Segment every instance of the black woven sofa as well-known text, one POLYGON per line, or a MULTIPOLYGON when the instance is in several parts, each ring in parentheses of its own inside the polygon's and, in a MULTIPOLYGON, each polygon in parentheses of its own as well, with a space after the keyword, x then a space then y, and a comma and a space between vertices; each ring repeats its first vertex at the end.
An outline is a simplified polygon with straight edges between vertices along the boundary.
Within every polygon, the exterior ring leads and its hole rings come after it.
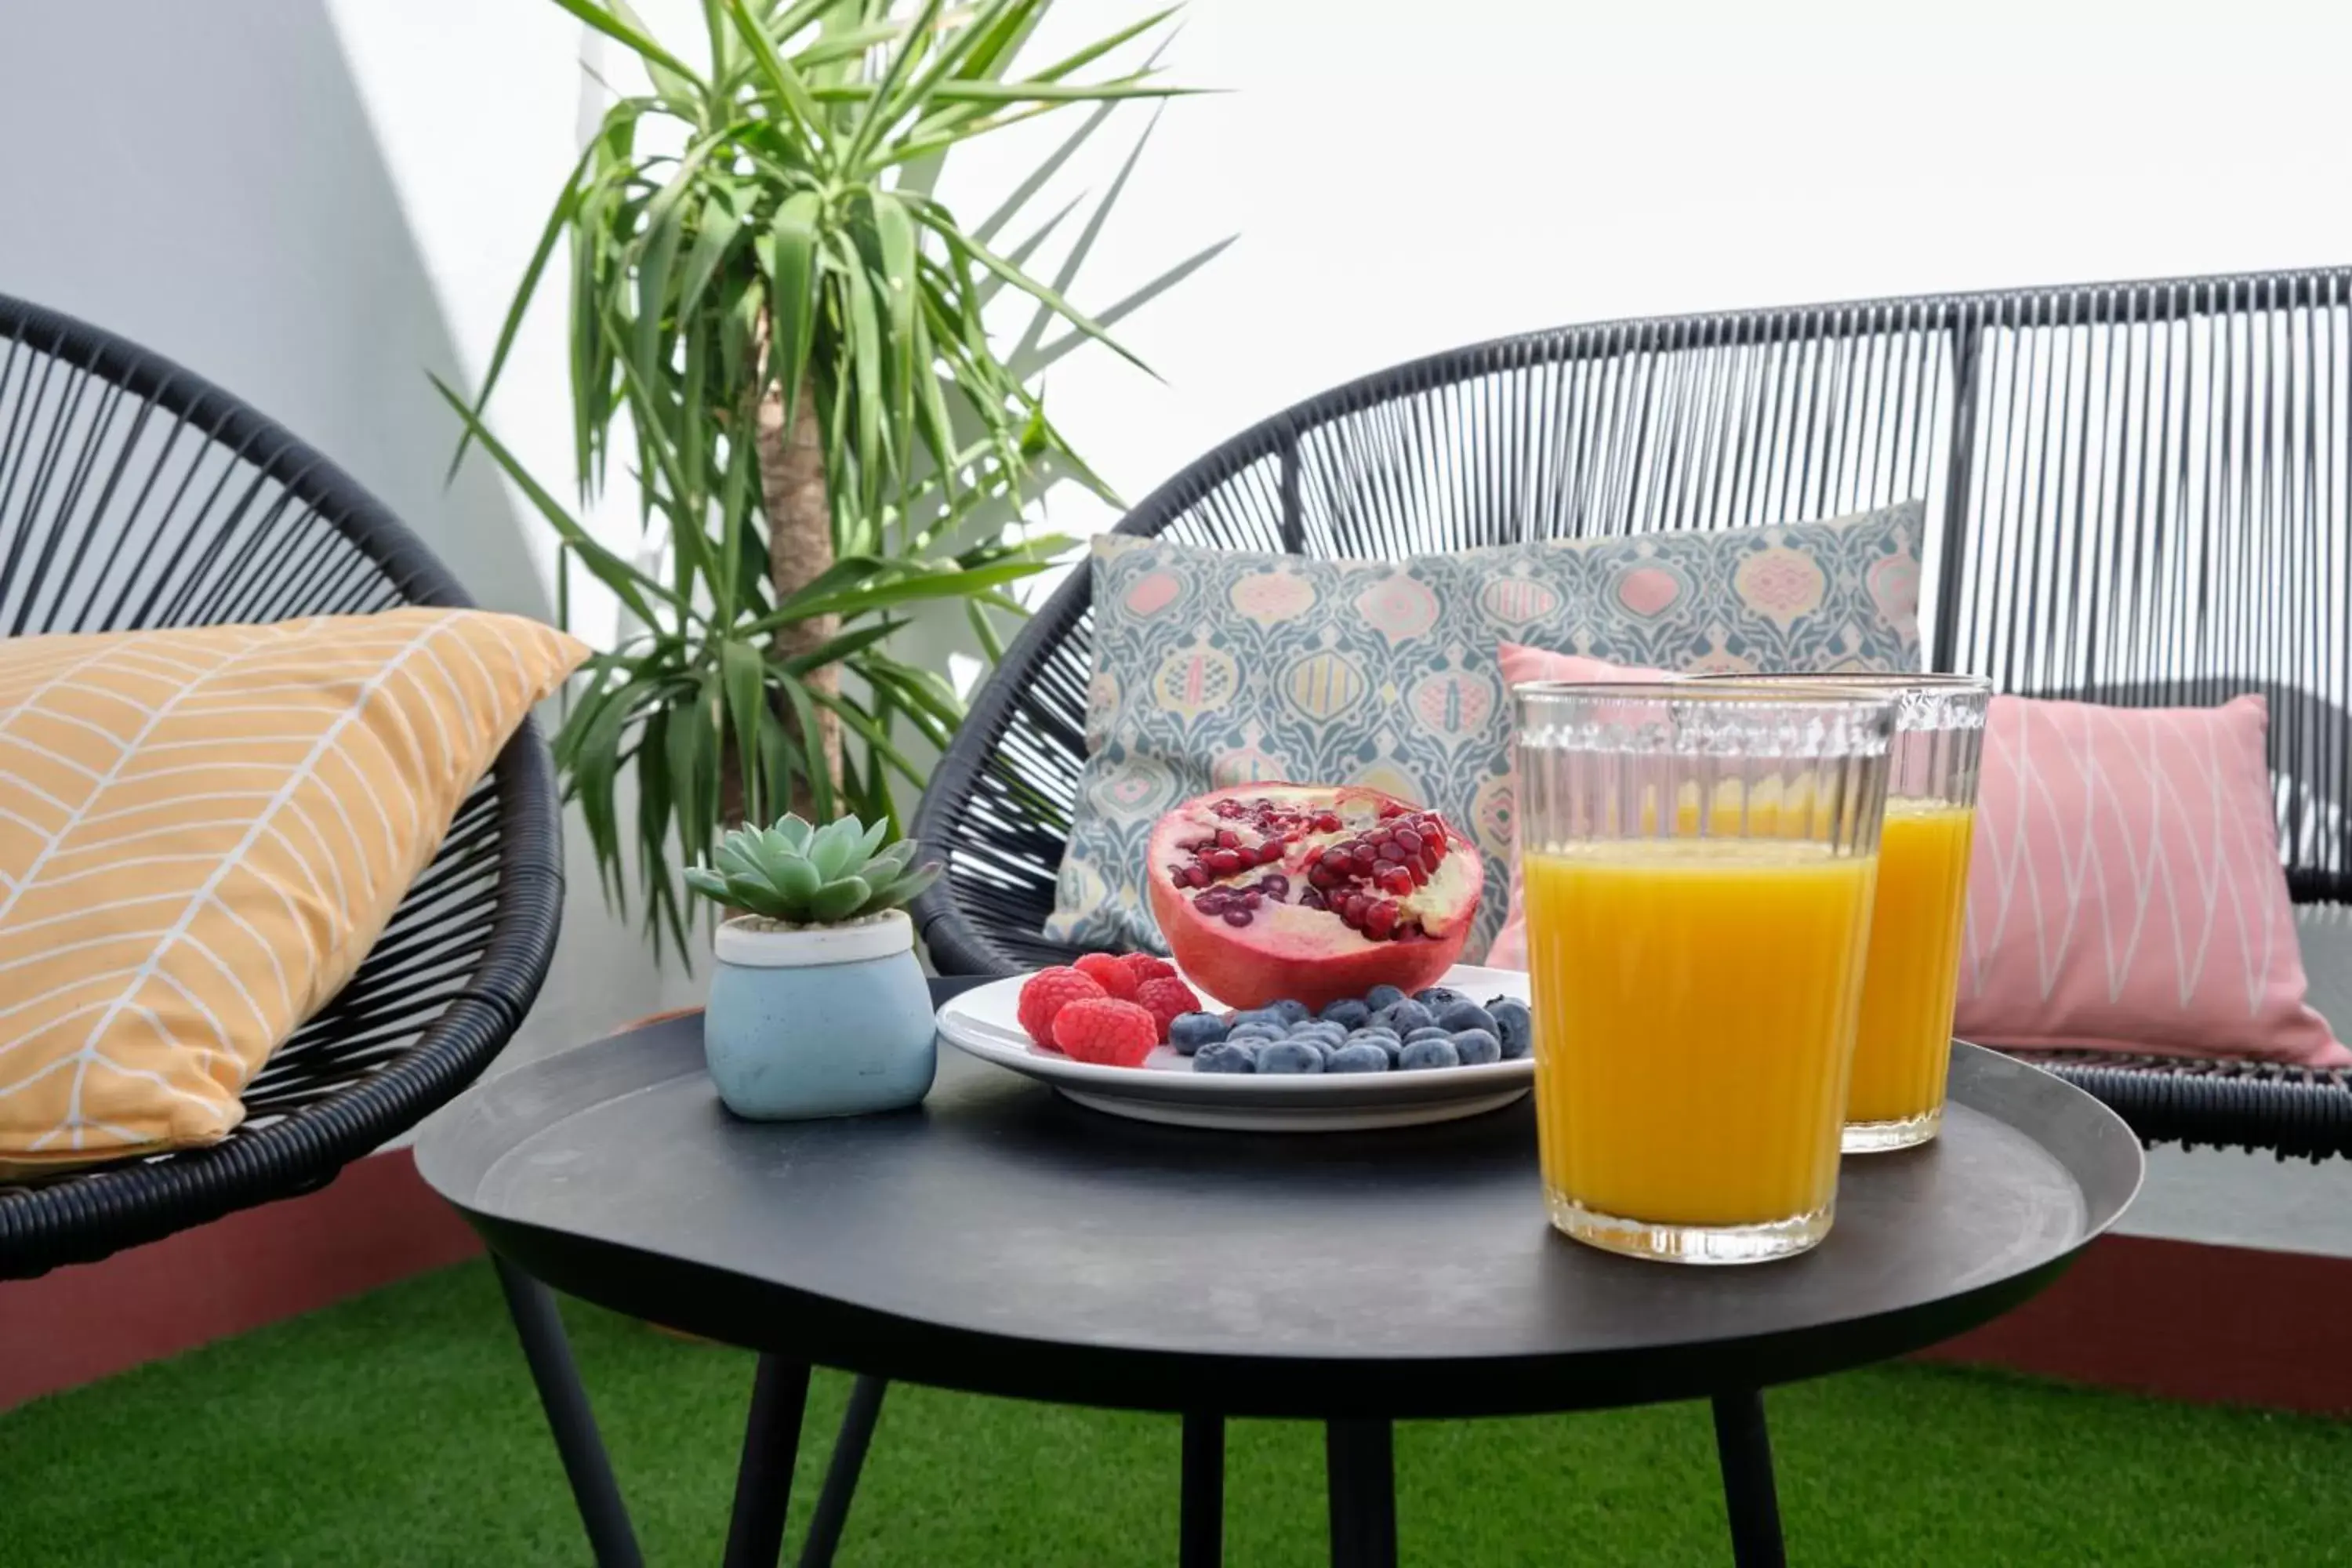
MULTIPOLYGON (((466 605, 471 602, 445 568, 380 504, 325 458, 234 397, 168 361, 75 320, 0 295, 0 636, 262 621, 414 605, 466 605)), ((325 1185, 346 1163, 383 1145, 470 1083, 509 1039, 541 987, 557 939, 562 887, 559 811, 548 748, 527 722, 463 805, 437 857, 415 881, 351 983, 272 1058, 246 1091, 247 1121, 220 1144, 22 1185, 0 1184, 0 1281, 90 1261, 238 1210, 325 1185)))
MULTIPOLYGON (((1526 540, 1763 525, 1925 498, 1928 668, 1987 674, 2005 691, 2148 706, 2210 703, 2246 690, 2266 696, 2283 848, 2316 1007, 2352 1037, 2352 268, 1914 298, 1617 322, 1528 334, 1436 355, 1355 381, 1262 421, 1182 470, 1134 509, 1118 531, 1229 548, 1373 559, 1526 540)), ((1071 956, 1042 936, 1076 792, 1091 658, 1090 583, 1076 572, 1009 649, 930 781, 915 830, 950 866, 916 916, 942 973, 1002 973, 1071 956)), ((2251 1146, 2315 1159, 2352 1152, 2352 1074, 2254 1064, 2053 1054, 2034 1058, 2114 1106, 2147 1141, 2251 1146)))

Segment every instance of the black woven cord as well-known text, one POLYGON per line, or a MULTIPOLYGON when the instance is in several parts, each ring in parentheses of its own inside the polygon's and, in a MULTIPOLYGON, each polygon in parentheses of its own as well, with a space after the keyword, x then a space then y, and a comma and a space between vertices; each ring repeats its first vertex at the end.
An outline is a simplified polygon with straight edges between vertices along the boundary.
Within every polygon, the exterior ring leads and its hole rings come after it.
MULTIPOLYGON (((2339 629, 2352 562, 2352 268, 1876 300, 1569 327, 1451 351, 1361 378, 1265 419, 1178 472, 1122 521, 1118 531, 1225 548, 1378 559, 1501 542, 1766 525, 1923 499, 1930 536, 1922 546, 1937 611, 1924 630, 1932 666, 1986 673, 2006 690, 2139 705, 2207 704, 2245 690, 2271 700, 2271 756, 2290 889, 2300 901, 2352 900, 2352 658, 2339 629)), ((917 829, 950 867, 915 912, 943 973, 1005 973, 1071 955, 1043 937, 1084 757, 1084 697, 1091 674, 1090 583, 1081 568, 1010 647, 928 787, 917 829)), ((2340 1083, 2186 1074, 2177 1063, 2059 1068, 2115 1106, 2147 1137, 2276 1148, 2299 1154, 2352 1153, 2352 1090, 2340 1083)))
MULTIPOLYGON (((472 601, 419 541, 343 472, 263 416, 182 367, 83 322, 0 296, 0 627, 12 633, 94 631, 363 612, 409 604, 465 606, 472 601)), ((247 1121, 219 1145, 0 1189, 0 1279, 29 1277, 63 1264, 91 1261, 246 1207, 314 1189, 445 1102, 479 1074, 511 1037, 542 984, 557 936, 562 889, 560 817, 549 753, 536 726, 528 722, 506 745, 347 987, 275 1055, 247 1091, 247 1121)))

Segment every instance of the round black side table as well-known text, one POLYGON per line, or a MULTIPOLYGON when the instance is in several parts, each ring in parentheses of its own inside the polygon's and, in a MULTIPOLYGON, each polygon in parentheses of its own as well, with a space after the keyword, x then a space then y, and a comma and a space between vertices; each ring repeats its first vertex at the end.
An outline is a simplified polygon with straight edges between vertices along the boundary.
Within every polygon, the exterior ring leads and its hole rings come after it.
POLYGON ((1781 1547, 1760 1389, 1900 1355, 1984 1322, 2035 1293, 2123 1210, 2141 1178, 2140 1146, 2120 1119, 2051 1075, 1957 1044, 1945 1135, 1924 1150, 1846 1162, 1835 1231, 1801 1259, 1745 1268, 1680 1268, 1605 1256, 1550 1233, 1538 1194, 1530 1108, 1422 1128, 1359 1134, 1212 1134, 1112 1119, 1069 1104, 1039 1085, 943 1047, 938 1085, 919 1111, 850 1121, 755 1125, 728 1116, 703 1073, 698 1017, 643 1028, 517 1069, 478 1087, 428 1125, 416 1150, 421 1171, 494 1250, 601 1562, 630 1562, 635 1550, 544 1287, 761 1352, 729 1543, 730 1564, 776 1561, 810 1363, 844 1367, 864 1377, 811 1536, 821 1557, 837 1534, 884 1378, 1003 1395, 1165 1411, 1184 1416, 1180 1560, 1190 1566, 1220 1560, 1223 1419, 1256 1415, 1326 1421, 1334 1563, 1396 1563, 1391 1423, 1711 1399, 1737 1563, 1780 1563, 1781 1547))

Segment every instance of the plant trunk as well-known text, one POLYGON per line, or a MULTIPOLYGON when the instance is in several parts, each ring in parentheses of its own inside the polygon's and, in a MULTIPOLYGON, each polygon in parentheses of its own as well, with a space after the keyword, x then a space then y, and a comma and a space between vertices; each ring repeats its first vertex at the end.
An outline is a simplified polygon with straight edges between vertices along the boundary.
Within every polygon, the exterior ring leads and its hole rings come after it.
MULTIPOLYGON (((803 380, 788 432, 782 392, 772 385, 759 405, 756 428, 757 454, 768 535, 771 581, 778 603, 830 569, 835 560, 824 451, 813 383, 803 380)), ((827 615, 785 624, 775 631, 772 646, 778 658, 789 658, 808 653, 838 635, 839 616, 827 615)), ((814 714, 828 777, 836 795, 842 784, 842 743, 838 716, 820 706, 814 714)), ((805 687, 828 695, 839 694, 839 668, 828 664, 804 677, 805 687)), ((814 796, 806 780, 795 785, 791 808, 813 816, 814 796)), ((796 745, 805 747, 796 712, 787 706, 779 716, 796 745)))

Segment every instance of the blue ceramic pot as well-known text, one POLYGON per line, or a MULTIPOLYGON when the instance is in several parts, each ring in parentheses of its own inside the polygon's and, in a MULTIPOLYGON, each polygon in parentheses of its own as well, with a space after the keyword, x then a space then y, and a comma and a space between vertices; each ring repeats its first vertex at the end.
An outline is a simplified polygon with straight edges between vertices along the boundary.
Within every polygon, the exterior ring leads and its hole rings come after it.
POLYGON ((746 919, 730 920, 717 932, 715 973, 703 1028, 708 1068, 726 1106, 739 1116, 758 1120, 799 1120, 899 1110, 920 1102, 933 1080, 936 1065, 935 1023, 928 989, 913 951, 912 923, 903 911, 893 910, 875 921, 837 927, 780 931, 746 919))

